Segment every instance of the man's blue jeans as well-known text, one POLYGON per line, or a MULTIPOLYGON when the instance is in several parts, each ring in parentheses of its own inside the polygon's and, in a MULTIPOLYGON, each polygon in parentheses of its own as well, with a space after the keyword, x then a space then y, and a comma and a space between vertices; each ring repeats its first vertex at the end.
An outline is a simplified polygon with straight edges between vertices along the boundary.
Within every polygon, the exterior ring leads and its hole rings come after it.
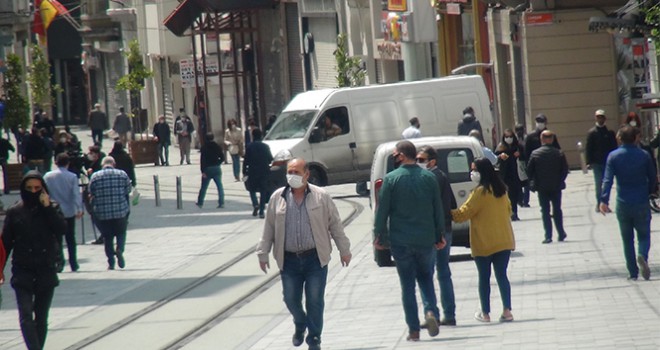
POLYGON ((542 218, 546 239, 552 239, 552 220, 553 220, 559 236, 560 238, 566 234, 563 227, 563 213, 561 207, 561 201, 562 195, 561 191, 549 192, 543 192, 539 191, 538 194, 539 203, 541 208, 542 218), (552 219, 550 216, 550 204, 552 204, 552 219))
POLYGON ((651 217, 649 203, 648 201, 640 204, 634 204, 622 203, 617 201, 616 209, 616 213, 619 224, 626 264, 630 277, 637 278, 639 270, 636 261, 636 257, 634 245, 634 231, 637 231, 638 249, 638 254, 642 256, 647 260, 650 247, 650 227, 651 217))
POLYGON ((116 251, 114 245, 114 239, 116 236, 116 245, 118 254, 123 254, 126 240, 128 217, 105 220, 97 220, 96 223, 104 239, 105 252, 109 266, 114 268, 116 251))
POLYGON ((415 281, 419 286, 421 295, 426 304, 425 309, 432 311, 436 318, 439 318, 439 313, 433 280, 434 265, 436 258, 436 250, 434 246, 425 247, 391 246, 391 253, 396 262, 397 270, 399 277, 402 295, 402 300, 406 321, 410 332, 416 331, 420 331, 420 323, 418 315, 418 309, 415 291, 415 281))
POLYGON ((162 165, 169 165, 169 144, 163 143, 158 143, 158 151, 160 163, 162 165))
POLYGON ((203 173, 206 174, 206 177, 202 177, 202 182, 197 201, 197 203, 199 206, 203 205, 205 197, 210 181, 213 180, 216 185, 218 193, 218 205, 223 207, 224 203, 224 193, 223 186, 221 181, 221 177, 222 173, 219 165, 217 166, 211 166, 206 168, 203 173))
POLYGON ((479 292, 481 307, 481 311, 486 314, 490 313, 490 289, 491 263, 495 272, 495 276, 499 287, 503 308, 507 309, 511 309, 511 295, 510 284, 507 275, 507 269, 511 252, 510 250, 504 250, 489 256, 481 257, 473 257, 477 267, 479 278, 479 292))
POLYGON ((231 156, 232 160, 232 164, 233 174, 236 180, 240 178, 240 155, 238 154, 232 154, 231 156))
POLYGON ((307 341, 308 343, 315 337, 321 338, 323 326, 324 300, 324 296, 328 270, 327 265, 321 268, 317 253, 314 253, 300 257, 290 254, 285 253, 283 270, 281 272, 284 301, 289 311, 293 317, 296 330, 301 330, 308 329, 307 341), (302 304, 304 290, 306 303, 304 310, 302 304))
MULTIPOLYGON (((444 318, 447 320, 455 320, 455 299, 452 279, 451 278, 451 272, 449 264, 450 252, 452 241, 452 232, 450 231, 444 233, 446 245, 443 249, 436 251, 436 260, 435 264, 437 276, 439 282, 440 294, 440 300, 444 318)), ((432 307, 429 303, 424 293, 421 293, 425 313, 429 311, 434 311, 432 307)))
POLYGON ((604 168, 603 164, 590 164, 593 174, 595 185, 596 199, 597 207, 600 202, 600 199, 602 191, 602 181, 604 173, 604 168))

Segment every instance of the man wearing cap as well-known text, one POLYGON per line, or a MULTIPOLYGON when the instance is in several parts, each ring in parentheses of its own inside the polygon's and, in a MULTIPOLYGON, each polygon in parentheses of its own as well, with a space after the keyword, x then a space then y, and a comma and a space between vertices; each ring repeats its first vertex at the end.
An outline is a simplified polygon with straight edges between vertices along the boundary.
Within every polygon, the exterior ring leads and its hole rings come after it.
MULTIPOLYGON (((527 135, 524 142, 525 159, 529 160, 531 155, 533 151, 541 147, 541 139, 540 137, 542 132, 547 129, 547 125, 548 121, 547 116, 541 113, 535 117, 536 125, 535 130, 527 135)), ((555 135, 552 145, 553 146, 558 149, 562 149, 561 148, 555 135)))
POLYGON ((608 129, 605 124, 606 120, 605 110, 597 109, 594 115, 596 125, 589 130, 586 141, 586 160, 587 164, 592 170, 594 178, 596 197, 597 199, 596 212, 600 211, 598 206, 601 196, 602 180, 607 157, 610 152, 617 148, 616 136, 614 131, 608 129))
POLYGON ((98 143, 101 148, 103 136, 103 131, 109 128, 109 123, 107 117, 105 113, 101 111, 101 106, 98 102, 94 106, 94 110, 90 112, 88 121, 88 125, 92 131, 92 135, 93 143, 98 143))
POLYGON ((402 134, 402 138, 405 139, 419 138, 422 137, 421 131, 419 130, 420 126, 420 123, 418 117, 414 117, 409 120, 410 126, 403 131, 402 134))

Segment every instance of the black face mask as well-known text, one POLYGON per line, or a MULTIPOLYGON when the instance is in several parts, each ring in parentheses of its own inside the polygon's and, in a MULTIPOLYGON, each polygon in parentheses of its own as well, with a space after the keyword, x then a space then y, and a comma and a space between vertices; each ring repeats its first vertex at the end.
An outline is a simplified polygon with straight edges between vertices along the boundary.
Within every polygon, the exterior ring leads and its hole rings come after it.
POLYGON ((38 206, 40 202, 39 198, 42 192, 38 192, 34 193, 24 190, 22 190, 21 193, 21 197, 25 206, 28 207, 34 207, 38 206))

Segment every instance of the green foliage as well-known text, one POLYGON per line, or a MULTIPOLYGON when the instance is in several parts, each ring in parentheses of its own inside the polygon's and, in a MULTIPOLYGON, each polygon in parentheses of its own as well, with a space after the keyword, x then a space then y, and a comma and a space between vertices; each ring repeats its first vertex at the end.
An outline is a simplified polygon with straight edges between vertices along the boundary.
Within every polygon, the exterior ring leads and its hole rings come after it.
POLYGON ((347 38, 346 33, 340 33, 337 38, 337 48, 334 53, 337 64, 336 68, 337 74, 336 79, 339 87, 351 87, 364 85, 367 71, 361 67, 361 59, 358 57, 351 57, 348 55, 347 38))
POLYGON ((147 69, 143 62, 139 44, 140 43, 135 39, 129 42, 129 50, 123 54, 127 57, 129 69, 129 73, 121 77, 117 82, 116 87, 118 90, 129 91, 133 95, 138 94, 144 87, 144 80, 153 76, 153 72, 147 69))
POLYGON ((6 128, 14 129, 20 126, 25 127, 29 126, 29 104, 23 93, 21 87, 23 83, 23 61, 16 55, 11 53, 7 55, 7 70, 5 74, 4 89, 7 98, 5 106, 5 115, 2 126, 6 128))
POLYGON ((660 26, 659 28, 660 20, 660 3, 656 3, 648 6, 644 6, 640 8, 640 12, 644 15, 644 22, 650 29, 646 36, 652 39, 656 49, 656 53, 660 56, 660 26))
POLYGON ((51 94, 51 79, 50 66, 41 47, 37 45, 31 45, 30 49, 32 62, 29 68, 27 80, 29 85, 33 100, 35 106, 44 109, 44 106, 53 104, 53 97, 51 94))

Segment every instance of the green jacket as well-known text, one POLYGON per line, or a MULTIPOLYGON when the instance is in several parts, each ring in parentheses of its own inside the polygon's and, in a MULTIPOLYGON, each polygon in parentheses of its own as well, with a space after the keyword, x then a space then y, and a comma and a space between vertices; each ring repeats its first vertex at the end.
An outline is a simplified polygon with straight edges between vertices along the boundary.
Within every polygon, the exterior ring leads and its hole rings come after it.
POLYGON ((422 247, 427 247, 441 241, 444 228, 443 206, 438 182, 434 174, 415 165, 403 165, 386 175, 379 193, 378 207, 375 215, 374 230, 375 237, 379 239, 380 243, 386 245, 422 247))

